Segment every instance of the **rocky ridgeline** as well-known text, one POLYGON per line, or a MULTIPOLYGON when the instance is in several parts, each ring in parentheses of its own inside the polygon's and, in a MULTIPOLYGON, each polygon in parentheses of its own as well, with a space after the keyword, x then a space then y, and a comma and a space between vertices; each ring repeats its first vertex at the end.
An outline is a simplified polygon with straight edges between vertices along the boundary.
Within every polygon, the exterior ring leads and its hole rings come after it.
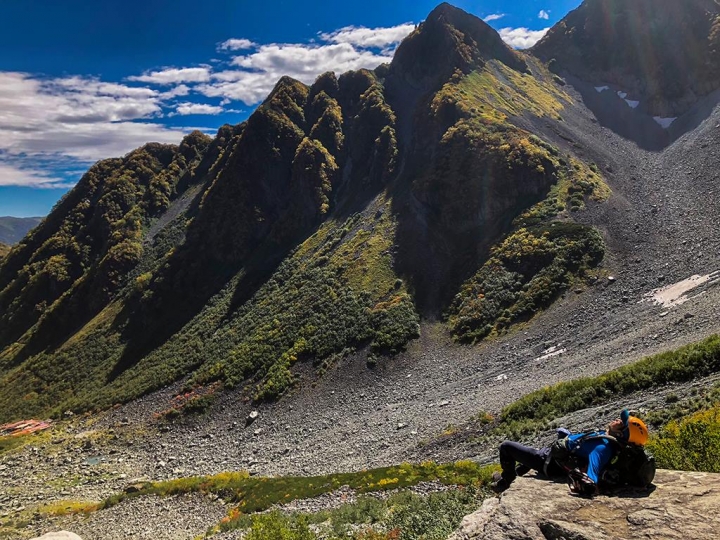
POLYGON ((593 499, 570 496, 566 485, 539 480, 531 477, 518 479, 501 497, 486 500, 479 510, 465 518, 459 529, 447 540, 500 540, 520 538, 531 540, 617 540, 630 538, 701 539, 715 539, 720 525, 720 517, 716 511, 720 506, 720 474, 658 470, 654 485, 655 489, 648 492, 621 492, 613 496, 600 496, 593 499))

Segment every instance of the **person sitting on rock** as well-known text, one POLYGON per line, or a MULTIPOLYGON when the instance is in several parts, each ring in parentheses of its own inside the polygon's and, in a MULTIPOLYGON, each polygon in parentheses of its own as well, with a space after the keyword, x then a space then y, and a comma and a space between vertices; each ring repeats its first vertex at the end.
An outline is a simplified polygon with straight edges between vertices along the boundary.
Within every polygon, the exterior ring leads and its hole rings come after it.
POLYGON ((564 428, 558 429, 558 439, 549 447, 537 449, 512 441, 505 441, 500 446, 500 461, 502 473, 495 473, 491 487, 496 493, 504 492, 518 475, 522 476, 532 469, 551 479, 569 474, 571 489, 575 493, 592 496, 598 492, 598 485, 604 470, 619 451, 629 443, 640 446, 644 445, 648 438, 648 430, 643 421, 633 416, 625 408, 618 419, 611 421, 605 430, 573 434, 564 428))

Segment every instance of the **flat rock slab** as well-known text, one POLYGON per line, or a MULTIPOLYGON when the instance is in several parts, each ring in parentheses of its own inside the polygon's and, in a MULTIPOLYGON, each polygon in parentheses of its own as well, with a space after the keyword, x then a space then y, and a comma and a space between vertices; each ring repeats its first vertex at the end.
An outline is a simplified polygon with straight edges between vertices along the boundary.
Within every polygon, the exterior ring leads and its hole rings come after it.
POLYGON ((52 532, 43 535, 30 540, 82 540, 81 537, 71 532, 65 531, 58 532, 52 532))
POLYGON ((448 540, 503 540, 516 539, 539 540, 623 540, 628 538, 713 540, 718 538, 720 527, 720 474, 658 470, 654 481, 655 490, 641 493, 629 491, 610 496, 604 495, 589 499, 572 496, 566 485, 531 477, 518 478, 508 490, 499 497, 486 500, 478 511, 465 517, 460 527, 448 540))

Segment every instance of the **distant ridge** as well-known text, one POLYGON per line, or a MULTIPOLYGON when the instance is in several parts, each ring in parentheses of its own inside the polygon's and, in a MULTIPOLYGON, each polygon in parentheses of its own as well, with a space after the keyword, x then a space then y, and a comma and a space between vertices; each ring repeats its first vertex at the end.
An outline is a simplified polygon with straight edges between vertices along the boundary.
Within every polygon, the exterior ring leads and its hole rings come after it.
POLYGON ((610 84, 617 85, 636 99, 641 99, 651 114, 666 117, 675 117, 684 113, 701 98, 720 88, 720 5, 714 0, 585 0, 578 8, 571 12, 550 30, 531 50, 539 58, 554 65, 553 70, 571 74, 587 82, 603 85, 610 84))
POLYGON ((18 243, 28 232, 42 221, 42 217, 17 218, 17 217, 6 216, 0 218, 0 243, 11 245, 18 243))

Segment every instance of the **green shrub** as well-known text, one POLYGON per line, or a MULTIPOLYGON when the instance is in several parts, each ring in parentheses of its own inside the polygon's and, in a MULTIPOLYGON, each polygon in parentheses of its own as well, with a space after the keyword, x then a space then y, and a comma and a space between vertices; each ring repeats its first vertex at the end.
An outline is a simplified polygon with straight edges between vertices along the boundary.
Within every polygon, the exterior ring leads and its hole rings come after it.
POLYGON ((528 319, 551 303, 578 277, 582 277, 602 260, 604 253, 604 244, 598 232, 592 228, 572 223, 552 222, 544 225, 518 229, 492 250, 491 257, 472 279, 467 281, 456 296, 449 310, 448 322, 455 337, 461 341, 474 342, 493 332, 501 332, 511 325, 528 319))
POLYGON ((500 417, 503 430, 514 429, 527 432, 549 420, 575 411, 604 403, 610 400, 636 391, 664 385, 674 382, 682 382, 703 377, 720 371, 720 336, 714 335, 702 341, 676 350, 658 354, 598 376, 578 379, 564 382, 532 392, 503 409, 500 417))
POLYGON ((268 514, 263 514, 253 517, 251 528, 245 539, 248 540, 315 540, 316 536, 309 530, 306 520, 302 517, 294 519, 285 516, 281 513, 276 511, 268 514))
POLYGON ((393 510, 387 522, 387 529, 399 529, 402 540, 444 540, 455 530, 465 515, 477 509, 478 503, 477 492, 472 489, 464 489, 431 494, 425 497, 409 492, 399 494, 392 497, 388 503, 393 510))
POLYGON ((662 468, 720 473, 720 403, 715 406, 707 410, 698 412, 680 420, 671 420, 656 436, 651 438, 647 445, 647 449, 655 456, 658 466, 662 468))

